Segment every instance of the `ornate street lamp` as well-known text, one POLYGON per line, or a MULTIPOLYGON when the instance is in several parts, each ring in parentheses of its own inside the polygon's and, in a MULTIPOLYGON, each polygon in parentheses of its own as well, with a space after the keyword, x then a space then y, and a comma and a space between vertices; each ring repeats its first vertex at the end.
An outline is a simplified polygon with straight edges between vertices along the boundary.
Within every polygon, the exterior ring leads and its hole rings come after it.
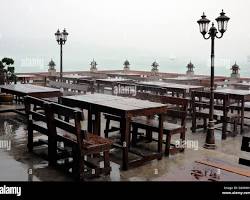
POLYGON ((66 43, 68 34, 66 31, 66 29, 64 29, 61 33, 59 30, 59 28, 55 34, 56 40, 60 46, 60 80, 62 81, 63 72, 62 65, 62 45, 64 45, 66 43))
MULTIPOLYGON (((201 17, 202 18, 196 22, 199 24, 200 31, 203 36, 204 39, 210 39, 211 37, 211 74, 210 97, 210 101, 209 118, 208 131, 206 137, 206 142, 204 146, 206 148, 212 149, 216 148, 215 144, 214 129, 214 117, 213 119, 214 111, 214 42, 215 38, 222 38, 224 33, 227 29, 227 24, 230 18, 226 16, 222 9, 222 11, 219 17, 216 18, 217 23, 218 25, 218 31, 217 30, 217 29, 214 25, 214 23, 212 23, 212 27, 211 27, 208 32, 208 28, 210 21, 206 17, 204 13, 201 17), (217 36, 217 34, 219 30, 220 34, 221 32, 220 36, 217 36), (207 38, 206 36, 207 32, 208 34, 207 38)), ((222 138, 224 137, 223 135, 222 138)))

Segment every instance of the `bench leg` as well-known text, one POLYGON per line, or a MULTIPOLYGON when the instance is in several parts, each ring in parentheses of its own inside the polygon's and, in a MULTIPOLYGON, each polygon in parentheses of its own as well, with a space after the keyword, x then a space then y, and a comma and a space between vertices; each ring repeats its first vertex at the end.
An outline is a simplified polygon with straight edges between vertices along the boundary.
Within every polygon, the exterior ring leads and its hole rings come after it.
POLYGON ((152 142, 152 130, 150 130, 146 129, 146 137, 148 141, 148 142, 152 142))
POLYGON ((57 143, 56 139, 52 136, 49 136, 48 139, 48 155, 49 165, 51 166, 55 166, 57 162, 57 143))
POLYGON ((207 129, 207 118, 204 117, 203 120, 203 126, 205 132, 207 129))
POLYGON ((108 138, 109 131, 110 123, 110 119, 106 119, 106 123, 104 132, 105 134, 105 138, 108 138))
POLYGON ((33 151, 33 129, 28 126, 28 141, 27 148, 28 146, 28 151, 31 152, 33 151))
POLYGON ((110 162, 109 151, 105 151, 103 152, 104 156, 104 167, 105 175, 109 175, 110 173, 110 162))
POLYGON ((191 129, 194 134, 196 131, 196 117, 194 113, 192 115, 192 125, 191 129))
POLYGON ((136 146, 137 140, 138 127, 134 126, 132 126, 132 140, 131 144, 132 146, 136 146))
POLYGON ((77 147, 72 147, 73 162, 72 171, 73 176, 75 180, 79 181, 79 180, 83 181, 84 179, 84 156, 80 157, 79 152, 77 149, 77 147))
POLYGON ((238 131, 237 127, 239 122, 239 118, 234 118, 233 127, 233 135, 236 136, 238 132, 238 131))
POLYGON ((223 119, 222 133, 222 138, 223 140, 227 138, 227 133, 226 135, 227 129, 227 124, 226 119, 223 119))
POLYGON ((166 134, 166 140, 165 153, 166 156, 169 156, 170 152, 170 146, 171 138, 171 134, 167 133, 169 134, 166 134))

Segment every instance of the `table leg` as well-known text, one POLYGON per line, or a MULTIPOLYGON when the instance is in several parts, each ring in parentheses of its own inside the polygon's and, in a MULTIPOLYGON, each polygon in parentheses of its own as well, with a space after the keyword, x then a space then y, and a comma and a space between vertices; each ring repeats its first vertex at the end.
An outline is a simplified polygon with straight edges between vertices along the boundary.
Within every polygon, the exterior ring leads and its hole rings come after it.
POLYGON ((240 129, 241 135, 244 131, 244 107, 245 101, 243 98, 242 102, 241 111, 241 124, 240 127, 241 125, 240 129))
POLYGON ((101 84, 97 83, 97 92, 100 93, 100 85, 101 84))
POLYGON ((101 120, 101 115, 99 111, 95 109, 92 109, 92 117, 94 114, 93 126, 93 130, 92 130, 94 134, 100 135, 101 123, 100 124, 101 120))
POLYGON ((122 166, 123 170, 127 170, 128 168, 128 155, 129 141, 130 127, 130 123, 131 119, 128 117, 126 118, 122 118, 121 123, 121 138, 123 147, 123 151, 122 166))
POLYGON ((159 115, 159 134, 158 138, 159 136, 158 141, 158 152, 161 153, 162 153, 162 149, 163 135, 163 114, 159 114, 158 117, 159 115))
POLYGON ((87 128, 89 133, 92 133, 93 124, 92 121, 93 123, 92 118, 92 113, 90 107, 88 110, 88 121, 87 128))

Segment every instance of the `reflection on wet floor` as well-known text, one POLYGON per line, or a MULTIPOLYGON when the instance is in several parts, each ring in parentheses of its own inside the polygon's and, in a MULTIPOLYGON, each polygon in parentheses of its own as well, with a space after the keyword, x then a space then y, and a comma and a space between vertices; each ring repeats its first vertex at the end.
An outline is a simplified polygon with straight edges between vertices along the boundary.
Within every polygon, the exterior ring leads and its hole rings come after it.
MULTIPOLYGON (((241 135, 237 135, 236 137, 229 137, 225 140, 222 141, 220 133, 216 131, 216 136, 217 150, 207 150, 202 147, 205 140, 205 133, 201 132, 191 133, 190 128, 190 119, 188 122, 188 130, 185 138, 188 140, 198 141, 199 149, 191 148, 186 149, 184 153, 180 153, 170 156, 169 158, 165 157, 161 160, 155 160, 147 163, 142 166, 130 169, 127 171, 121 171, 119 165, 111 161, 112 170, 110 176, 103 176, 89 181, 147 181, 158 180, 162 181, 175 180, 192 180, 191 170, 190 166, 197 160, 208 158, 220 159, 226 161, 237 164, 240 155, 241 135), (179 174, 180 171, 184 172, 183 176, 178 179, 174 179, 172 175, 179 174)), ((0 140, 10 142, 11 147, 10 150, 6 148, 1 148, 0 151, 0 180, 5 181, 73 181, 72 177, 57 169, 48 166, 48 162, 41 157, 34 153, 29 153, 27 149, 27 133, 24 118, 25 117, 10 113, 5 114, 0 114, 0 140)), ((111 153, 111 158, 119 157, 120 150, 113 150, 111 153)), ((102 132, 105 125, 102 119, 102 132)), ((245 134, 249 136, 249 128, 245 134)), ((37 151, 42 151, 45 149, 41 149, 37 151)))

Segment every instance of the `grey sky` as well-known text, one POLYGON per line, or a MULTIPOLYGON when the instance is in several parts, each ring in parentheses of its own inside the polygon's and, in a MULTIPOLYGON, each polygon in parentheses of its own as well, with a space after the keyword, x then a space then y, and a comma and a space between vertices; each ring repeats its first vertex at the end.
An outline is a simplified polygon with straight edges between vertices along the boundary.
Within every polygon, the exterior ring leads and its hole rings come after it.
POLYGON ((29 58, 44 59, 45 65, 50 58, 54 58, 59 66, 59 47, 56 43, 54 35, 57 28, 66 28, 69 33, 68 40, 64 48, 64 61, 66 70, 77 68, 88 69, 91 59, 95 58, 99 64, 99 68, 120 68, 125 58, 129 59, 135 68, 148 67, 156 59, 162 62, 163 71, 167 71, 169 60, 174 59, 180 63, 187 63, 190 59, 197 64, 206 64, 210 53, 210 41, 205 41, 199 32, 197 21, 204 10, 211 22, 218 16, 222 8, 231 19, 228 25, 228 30, 223 38, 216 41, 216 58, 232 63, 236 60, 243 65, 247 65, 247 58, 250 54, 250 26, 249 22, 250 16, 250 0, 209 0, 204 1, 196 0, 107 0, 7 0, 1 0, 0 39, 0 56, 10 56, 16 58, 16 65, 20 64, 22 59, 29 58))

